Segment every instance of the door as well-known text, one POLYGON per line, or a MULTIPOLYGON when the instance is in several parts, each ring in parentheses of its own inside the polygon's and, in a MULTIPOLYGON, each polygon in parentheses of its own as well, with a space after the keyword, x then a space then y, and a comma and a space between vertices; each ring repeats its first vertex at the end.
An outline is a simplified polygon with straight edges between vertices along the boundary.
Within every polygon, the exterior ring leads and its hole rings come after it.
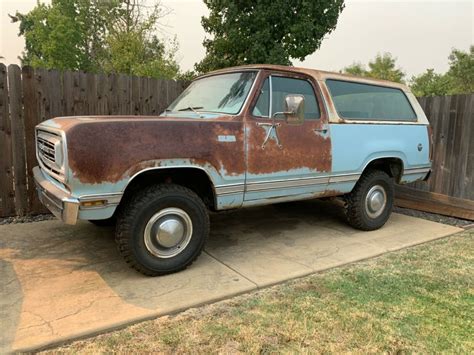
POLYGON ((332 163, 331 156, 331 141, 327 115, 322 103, 321 95, 315 81, 311 78, 300 75, 276 72, 266 72, 261 80, 259 89, 256 93, 245 120, 246 130, 246 154, 247 164, 246 185, 244 201, 255 202, 262 199, 277 198, 284 200, 288 195, 292 199, 322 196, 327 188, 332 163), (278 113, 285 111, 285 97, 292 94, 304 95, 305 101, 304 119, 303 123, 295 124, 286 123, 283 115, 278 113))

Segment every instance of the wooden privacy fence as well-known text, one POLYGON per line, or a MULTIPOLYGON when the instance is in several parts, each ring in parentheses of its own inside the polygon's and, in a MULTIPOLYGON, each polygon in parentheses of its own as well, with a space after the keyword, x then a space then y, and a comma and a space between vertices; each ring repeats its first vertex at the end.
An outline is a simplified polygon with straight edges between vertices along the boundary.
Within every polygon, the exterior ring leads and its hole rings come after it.
POLYGON ((433 132, 433 170, 429 180, 425 182, 418 182, 413 185, 418 189, 464 199, 474 200, 474 94, 465 95, 425 97, 418 99, 430 122, 433 132))
MULTIPOLYGON (((35 69, 11 65, 7 68, 0 63, 0 217, 47 212, 39 203, 30 171, 36 164, 34 134, 34 126, 40 122, 53 117, 76 115, 112 115, 116 114, 141 115, 156 115, 163 111, 169 104, 186 86, 186 82, 119 75, 108 75, 77 72, 35 69)), ((419 99, 432 125, 434 138, 433 171, 428 182, 417 182, 411 186, 415 189, 406 195, 414 196, 413 191, 417 191, 421 194, 434 193, 441 194, 454 205, 474 203, 474 94, 423 98, 419 99)))
POLYGON ((52 117, 78 115, 158 115, 181 93, 188 83, 183 81, 166 80, 122 75, 112 75, 78 72, 36 69, 11 65, 7 68, 0 62, 0 217, 40 213, 47 212, 38 201, 32 176, 32 169, 36 164, 34 134, 34 129, 37 124, 52 117))
POLYGON ((425 97, 418 99, 429 120, 433 131, 433 169, 428 182, 417 182, 408 187, 397 187, 396 192, 398 206, 413 208, 474 220, 474 94, 464 95, 425 97))

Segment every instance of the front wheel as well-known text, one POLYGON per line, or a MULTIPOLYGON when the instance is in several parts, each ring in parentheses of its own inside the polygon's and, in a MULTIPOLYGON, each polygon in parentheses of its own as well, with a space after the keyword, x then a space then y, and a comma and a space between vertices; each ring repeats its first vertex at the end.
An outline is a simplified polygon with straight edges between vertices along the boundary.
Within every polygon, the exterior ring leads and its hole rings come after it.
POLYGON ((390 216, 393 207, 394 191, 393 180, 387 173, 377 170, 372 170, 363 174, 350 194, 346 195, 345 200, 345 213, 349 224, 358 229, 367 231, 377 229, 383 226, 387 221, 390 216))
POLYGON ((203 249, 209 233, 209 219, 207 210, 203 202, 193 191, 181 186, 169 184, 151 186, 142 190, 122 207, 117 219, 116 240, 120 252, 130 266, 142 273, 149 276, 156 276, 176 272, 186 268, 197 258, 203 249))

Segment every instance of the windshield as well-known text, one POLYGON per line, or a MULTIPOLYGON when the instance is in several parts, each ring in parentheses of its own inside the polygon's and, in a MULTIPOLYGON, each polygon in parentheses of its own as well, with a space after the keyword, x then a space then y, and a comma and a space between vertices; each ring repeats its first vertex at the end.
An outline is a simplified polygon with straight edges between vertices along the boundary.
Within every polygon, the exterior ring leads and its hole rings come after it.
POLYGON ((245 100, 248 95, 253 82, 256 76, 257 72, 237 72, 235 73, 223 74, 203 78, 195 81, 168 107, 167 111, 215 112, 229 114, 237 114, 241 109, 245 100))

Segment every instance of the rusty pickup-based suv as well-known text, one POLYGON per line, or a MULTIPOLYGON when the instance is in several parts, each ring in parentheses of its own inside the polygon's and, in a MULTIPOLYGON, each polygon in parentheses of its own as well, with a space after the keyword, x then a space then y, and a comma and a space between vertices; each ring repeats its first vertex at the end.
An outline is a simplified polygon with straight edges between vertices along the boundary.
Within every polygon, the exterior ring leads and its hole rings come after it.
POLYGON ((39 124, 36 129, 38 167, 33 169, 40 200, 59 218, 68 224, 75 224, 77 220, 88 220, 96 224, 112 223, 116 225, 116 240, 120 253, 133 268, 146 275, 162 275, 184 269, 196 259, 204 247, 210 228, 208 212, 289 201, 338 196, 343 200, 348 223, 361 230, 374 230, 384 225, 391 213, 394 196, 394 183, 406 183, 427 178, 431 169, 429 123, 417 100, 407 87, 401 84, 306 69, 268 65, 252 65, 216 71, 199 77, 159 116, 99 116, 55 118, 39 124))

